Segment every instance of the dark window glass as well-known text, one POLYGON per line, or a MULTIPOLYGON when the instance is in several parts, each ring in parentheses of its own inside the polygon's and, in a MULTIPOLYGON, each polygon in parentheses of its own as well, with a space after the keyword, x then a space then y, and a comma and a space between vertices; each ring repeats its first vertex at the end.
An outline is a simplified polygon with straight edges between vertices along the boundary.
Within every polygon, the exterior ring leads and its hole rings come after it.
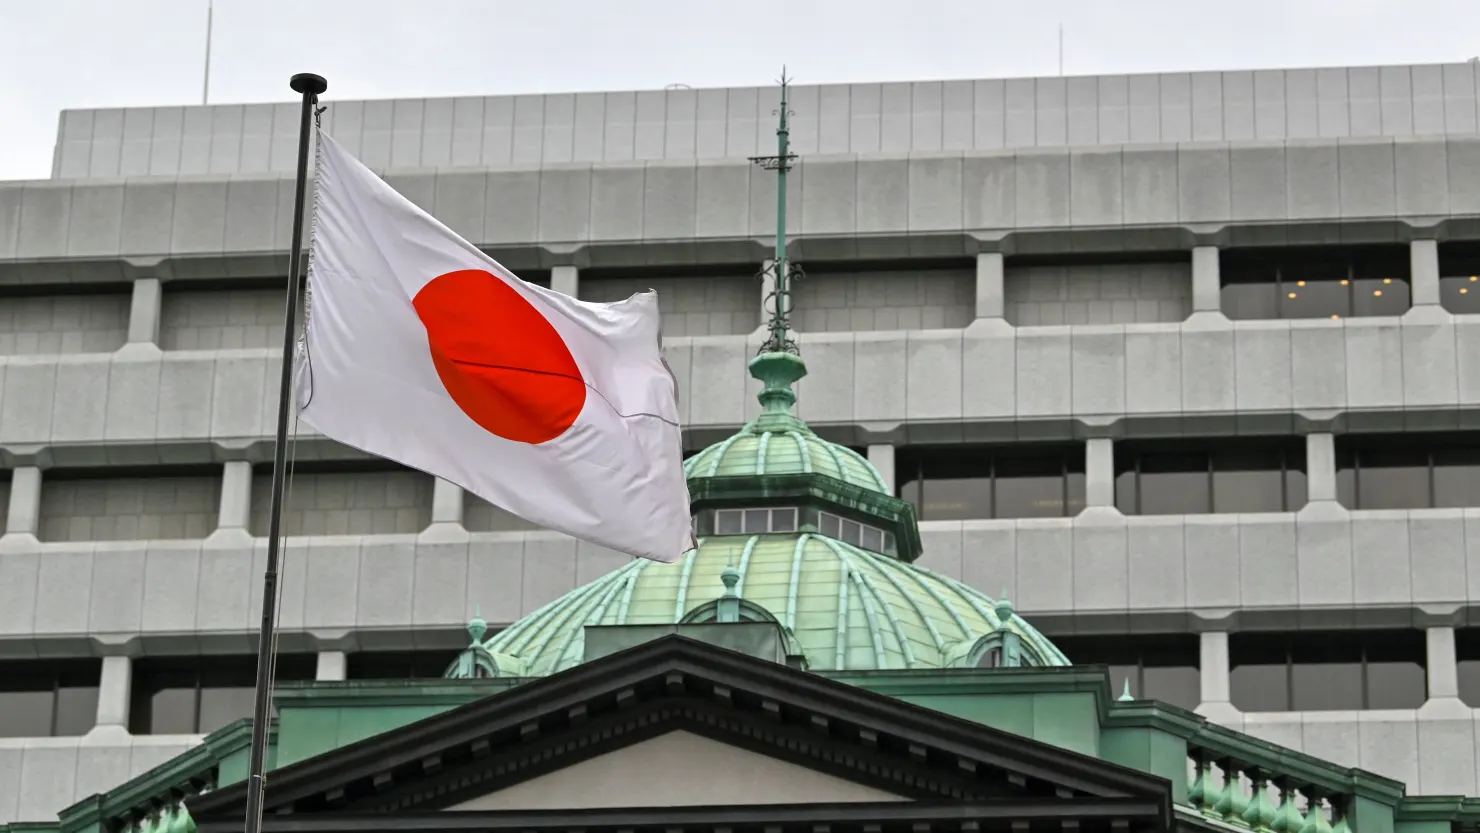
POLYGON ((1438 247, 1441 303, 1448 311, 1458 314, 1480 314, 1480 240, 1442 242, 1438 247))
POLYGON ((456 652, 448 652, 429 650, 406 652, 372 651, 350 653, 347 658, 346 678, 351 680, 370 679, 393 680, 438 679, 443 677, 448 667, 456 657, 456 652))
POLYGON ((1442 434, 1413 433, 1396 435, 1344 435, 1336 438, 1336 452, 1338 499, 1351 509, 1409 509, 1435 507, 1480 507, 1480 432, 1442 434))
POLYGON ((1084 447, 1077 444, 1032 444, 1003 447, 962 446, 901 448, 897 455, 900 497, 915 504, 920 520, 951 520, 1072 516, 1082 510, 1084 502, 1084 447))
POLYGON ((1128 681, 1133 698, 1160 701, 1191 710, 1200 704, 1199 640, 1196 634, 1117 634, 1107 635, 1054 637, 1053 641, 1074 665, 1106 665, 1108 669, 1114 696, 1119 696, 1128 681))
POLYGON ((1463 628, 1455 630, 1455 646, 1458 665, 1458 684, 1460 700, 1473 707, 1480 707, 1480 628, 1463 628))
POLYGON ((1441 278, 1440 285, 1441 304, 1448 311, 1455 314, 1473 314, 1480 313, 1480 275, 1471 275, 1463 277, 1449 277, 1441 278))
POLYGON ((1279 318, 1280 305, 1277 285, 1272 282, 1268 284, 1227 284, 1221 290, 1221 307, 1226 317, 1235 320, 1270 320, 1279 318))
MULTIPOLYGON (((134 734, 205 734, 251 715, 256 672, 256 655, 147 658, 134 662, 130 730, 134 734)), ((316 676, 316 655, 278 655, 275 675, 278 681, 311 680, 316 676)))
POLYGON ((1230 638, 1231 690, 1233 705, 1244 711, 1301 711, 1418 708, 1427 699, 1425 634, 1420 630, 1360 631, 1232 634, 1230 638))
POLYGON ((1222 307, 1226 316, 1233 319, 1302 319, 1400 315, 1410 307, 1410 258, 1407 245, 1347 246, 1226 249, 1221 253, 1222 307))
POLYGON ((0 737, 32 737, 75 736, 86 734, 95 724, 101 661, 94 658, 83 659, 6 661, 0 664, 0 737))
POLYGON ((1357 474, 1357 499, 1362 509, 1404 509, 1423 508, 1432 505, 1429 483, 1428 456, 1425 450, 1420 448, 1374 448, 1361 452, 1357 474))
POLYGON ((1434 507, 1467 507, 1480 506, 1480 447, 1453 447, 1449 448, 1435 448, 1433 452, 1433 473, 1434 507))
POLYGON ((1116 444, 1116 505, 1123 514, 1183 514, 1297 511, 1306 501, 1303 437, 1243 437, 1195 441, 1129 441, 1116 444))

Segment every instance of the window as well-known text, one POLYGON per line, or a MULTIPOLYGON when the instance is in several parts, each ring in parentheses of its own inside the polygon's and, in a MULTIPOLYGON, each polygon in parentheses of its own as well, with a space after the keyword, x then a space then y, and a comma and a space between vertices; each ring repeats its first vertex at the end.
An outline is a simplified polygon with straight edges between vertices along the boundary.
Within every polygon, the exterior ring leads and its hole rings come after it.
POLYGON ((873 526, 861 523, 826 512, 818 512, 818 530, 820 534, 875 552, 884 553, 894 553, 894 542, 892 534, 873 526))
POLYGON ((1115 634, 1054 637, 1053 642, 1074 665, 1108 665, 1113 696, 1119 696, 1125 683, 1129 681, 1132 696, 1137 699, 1156 700, 1191 710, 1200 705, 1200 643, 1197 634, 1115 634))
POLYGON ((1458 680, 1459 698, 1469 706, 1480 706, 1480 628, 1460 628, 1455 630, 1455 646, 1458 665, 1458 680))
POLYGON ((370 679, 387 680, 442 679, 449 666, 456 657, 456 653, 433 651, 394 652, 369 651, 348 654, 346 666, 346 678, 352 680, 366 680, 370 679))
POLYGON ((1480 314, 1480 241, 1458 241, 1439 245, 1438 250, 1441 304, 1449 312, 1457 314, 1480 314))
POLYGON ((1307 501, 1303 437, 1233 437, 1214 440, 1186 440, 1128 441, 1115 443, 1116 505, 1123 514, 1135 515, 1283 512, 1299 510, 1307 501))
POLYGON ((1471 507, 1480 506, 1480 432, 1459 434, 1342 435, 1335 440, 1338 500, 1349 509, 1403 509, 1471 507))
POLYGON ((1227 249, 1220 252, 1221 307, 1225 315, 1234 320, 1328 318, 1401 315, 1411 307, 1409 282, 1411 267, 1409 248, 1405 245, 1351 246, 1227 249))
POLYGON ((1231 690, 1232 704, 1243 711, 1301 711, 1418 708, 1427 698, 1425 635, 1421 630, 1270 633, 1243 633, 1230 635, 1231 690))
MULTIPOLYGON (((206 734, 252 714, 257 666, 255 654, 211 657, 166 657, 142 659, 134 663, 130 731, 134 734, 206 734)), ((310 655, 279 655, 276 668, 276 681, 314 680, 317 656, 310 655)))
POLYGON ((695 535, 746 535, 776 532, 793 532, 798 530, 798 509, 794 507, 752 507, 739 509, 722 509, 702 511, 694 516, 695 535))
POLYGON ((100 659, 84 659, 7 661, 0 664, 0 737, 44 737, 79 736, 87 733, 95 724, 101 665, 100 659))
POLYGON ((1076 515, 1084 508, 1084 445, 1076 444, 1027 444, 999 447, 965 446, 902 448, 896 453, 900 497, 914 504, 920 520, 958 520, 1008 518, 1063 517, 1076 515))

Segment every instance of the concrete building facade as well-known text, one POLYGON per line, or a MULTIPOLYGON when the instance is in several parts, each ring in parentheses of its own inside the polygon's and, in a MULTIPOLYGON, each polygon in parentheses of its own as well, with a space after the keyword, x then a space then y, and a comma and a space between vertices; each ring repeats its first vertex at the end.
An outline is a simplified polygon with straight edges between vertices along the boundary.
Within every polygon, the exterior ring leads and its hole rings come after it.
MULTIPOLYGON (((793 318, 810 373, 798 386, 798 412, 823 436, 861 451, 919 512, 924 566, 1011 602, 1076 663, 1104 663, 1134 691, 1296 750, 1405 781, 1411 794, 1477 793, 1480 632, 1469 626, 1480 585, 1480 149, 1480 146, 1480 64, 796 87, 789 255, 805 269, 793 318)), ((64 112, 52 180, 0 183, 0 584, 0 822, 38 820, 171 758, 250 709, 296 134, 296 104, 64 112)), ((745 365, 761 341, 761 268, 775 223, 775 179, 745 158, 770 152, 776 91, 747 89, 328 103, 324 128, 407 196, 528 279, 593 301, 658 288, 691 451, 731 434, 760 409, 745 365)), ((368 459, 300 431, 287 518, 280 679, 439 677, 476 613, 498 629, 627 559, 523 524, 441 481, 368 459)))

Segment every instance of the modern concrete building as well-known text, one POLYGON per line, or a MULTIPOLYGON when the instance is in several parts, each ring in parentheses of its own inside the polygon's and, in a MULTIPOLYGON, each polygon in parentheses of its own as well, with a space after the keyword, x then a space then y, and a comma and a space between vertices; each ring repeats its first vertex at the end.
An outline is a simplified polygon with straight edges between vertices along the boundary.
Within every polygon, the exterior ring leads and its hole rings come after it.
MULTIPOLYGON (((1480 793, 1474 705, 1480 706, 1480 631, 1468 628, 1480 563, 1480 318, 1480 64, 796 87, 789 255, 808 275, 796 288, 795 329, 811 373, 798 385, 798 412, 822 438, 856 451, 919 516, 920 564, 995 598, 1003 594, 1073 662, 1109 664, 1116 690, 1195 709, 1218 725, 1406 783, 1409 795, 1480 793)), ((0 493, 8 503, 0 551, 0 821, 37 821, 170 760, 249 711, 260 576, 297 117, 297 104, 64 112, 51 181, 0 183, 0 493)), ((745 158, 773 152, 775 89, 746 89, 327 103, 324 127, 410 198, 527 278, 591 300, 658 288, 692 452, 723 440, 762 411, 746 367, 761 340, 762 270, 775 222, 775 178, 745 158)), ((279 677, 287 681, 439 677, 466 642, 465 622, 480 614, 495 632, 628 560, 521 524, 451 487, 303 436, 290 498, 279 677)))

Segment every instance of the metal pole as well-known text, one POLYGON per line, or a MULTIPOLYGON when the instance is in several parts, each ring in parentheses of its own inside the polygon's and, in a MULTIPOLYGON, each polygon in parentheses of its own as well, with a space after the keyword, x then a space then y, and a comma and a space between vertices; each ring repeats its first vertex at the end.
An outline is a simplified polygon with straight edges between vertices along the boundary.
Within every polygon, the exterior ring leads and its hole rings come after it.
POLYGON ((277 573, 279 561, 293 362, 302 252, 309 147, 314 138, 311 133, 317 96, 327 90, 327 81, 318 75, 303 73, 292 76, 289 87, 302 95, 302 103, 295 197, 278 410, 270 507, 269 536, 264 582, 247 791, 245 833, 259 833, 261 825, 273 660, 277 573))
POLYGON ((208 0, 208 14, 205 49, 204 70, 202 102, 203 107, 208 104, 210 76, 211 53, 213 22, 213 0, 208 0))
POLYGON ((788 82, 783 67, 780 88, 779 122, 776 133, 778 166, 777 190, 778 194, 776 239, 774 261, 776 273, 775 279, 776 313, 773 323, 780 331, 771 335, 780 342, 785 342, 786 336, 785 329, 789 327, 789 299, 787 282, 789 275, 786 232, 787 212, 787 173, 790 167, 789 155, 788 82))

